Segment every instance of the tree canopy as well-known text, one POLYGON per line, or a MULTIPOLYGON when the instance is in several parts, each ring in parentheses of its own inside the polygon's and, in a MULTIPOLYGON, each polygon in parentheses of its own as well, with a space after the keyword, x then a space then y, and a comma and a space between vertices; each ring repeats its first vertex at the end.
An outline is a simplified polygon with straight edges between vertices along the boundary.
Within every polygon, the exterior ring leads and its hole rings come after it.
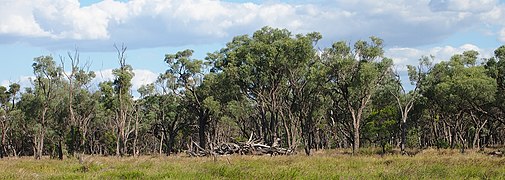
POLYGON ((34 57, 32 86, 24 88, 14 82, 8 87, 0 86, 0 156, 33 156, 38 159, 46 155, 62 159, 66 156, 79 156, 83 154, 123 156, 127 155, 172 154, 197 151, 208 152, 214 149, 233 147, 229 143, 257 143, 264 147, 283 147, 292 152, 304 152, 309 156, 314 150, 334 148, 349 148, 358 153, 361 147, 381 147, 383 153, 392 148, 420 148, 431 147, 464 149, 503 146, 505 142, 505 46, 498 47, 491 58, 480 58, 478 51, 466 51, 443 61, 431 55, 421 56, 418 63, 395 70, 393 60, 384 55, 384 41, 376 36, 354 42, 337 41, 329 47, 319 47, 318 43, 322 38, 321 33, 294 34, 286 29, 264 27, 249 35, 236 36, 220 50, 199 59, 193 57, 194 50, 188 49, 177 52, 168 52, 158 60, 166 62, 166 70, 160 73, 155 83, 144 85, 138 89, 140 97, 134 97, 132 88, 133 68, 127 61, 126 46, 116 47, 118 67, 112 71, 115 79, 92 85, 95 73, 88 70, 89 64, 80 62, 78 51, 60 59, 59 63, 50 56, 34 57), (402 84, 402 78, 408 78, 411 84, 402 84))

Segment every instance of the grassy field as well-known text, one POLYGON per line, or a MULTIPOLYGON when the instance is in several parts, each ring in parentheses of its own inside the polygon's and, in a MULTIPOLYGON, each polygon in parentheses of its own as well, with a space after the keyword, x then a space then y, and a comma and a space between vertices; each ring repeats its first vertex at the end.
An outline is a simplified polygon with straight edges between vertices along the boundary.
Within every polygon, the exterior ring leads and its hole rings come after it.
POLYGON ((382 157, 378 155, 360 155, 352 156, 341 151, 330 151, 318 152, 313 156, 309 157, 302 155, 272 157, 268 156, 232 156, 213 158, 168 157, 146 156, 136 158, 130 157, 123 158, 109 157, 86 157, 81 165, 77 159, 56 160, 46 159, 38 161, 28 157, 15 159, 0 159, 0 179, 505 179, 505 158, 491 157, 485 154, 470 151, 465 154, 461 154, 456 151, 444 150, 425 150, 414 157, 394 155, 389 155, 382 157))

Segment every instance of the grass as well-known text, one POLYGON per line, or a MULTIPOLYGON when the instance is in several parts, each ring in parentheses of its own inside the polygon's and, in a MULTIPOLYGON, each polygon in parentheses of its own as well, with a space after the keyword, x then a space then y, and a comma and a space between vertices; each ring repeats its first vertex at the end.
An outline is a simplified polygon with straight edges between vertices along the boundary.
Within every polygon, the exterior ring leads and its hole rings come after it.
POLYGON ((302 155, 269 157, 271 156, 230 156, 214 158, 162 157, 150 156, 118 158, 114 157, 99 157, 89 156, 84 159, 84 163, 80 165, 77 159, 67 159, 62 161, 49 159, 37 160, 28 157, 24 158, 5 158, 0 160, 0 179, 505 179, 505 158, 492 157, 473 151, 469 151, 464 155, 451 150, 437 150, 429 149, 421 152, 414 157, 394 155, 360 155, 352 156, 340 150, 324 151, 316 152, 313 156, 309 157, 302 155))

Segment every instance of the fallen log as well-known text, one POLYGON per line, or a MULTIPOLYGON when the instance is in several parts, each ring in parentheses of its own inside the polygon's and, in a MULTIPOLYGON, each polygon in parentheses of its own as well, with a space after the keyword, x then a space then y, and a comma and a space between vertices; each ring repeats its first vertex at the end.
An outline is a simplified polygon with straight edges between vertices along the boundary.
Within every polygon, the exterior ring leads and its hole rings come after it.
POLYGON ((192 142, 195 148, 187 150, 187 155, 194 157, 201 157, 213 155, 230 155, 234 154, 245 155, 272 155, 270 156, 279 155, 289 155, 294 154, 294 151, 291 149, 284 148, 262 144, 252 141, 252 134, 251 137, 247 142, 237 143, 222 143, 210 150, 207 150, 201 147, 196 143, 192 142))

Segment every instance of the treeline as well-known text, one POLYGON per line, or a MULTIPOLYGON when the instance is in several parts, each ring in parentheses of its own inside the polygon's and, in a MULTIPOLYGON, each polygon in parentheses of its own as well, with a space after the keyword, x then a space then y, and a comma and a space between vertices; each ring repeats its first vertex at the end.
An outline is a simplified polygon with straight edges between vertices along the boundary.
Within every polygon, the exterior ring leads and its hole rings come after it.
POLYGON ((411 84, 402 86, 399 72, 404 67, 395 67, 392 60, 384 56, 383 41, 375 36, 366 41, 357 41, 353 45, 344 41, 336 42, 330 47, 320 49, 316 43, 323 37, 318 33, 300 34, 293 35, 289 30, 265 27, 251 35, 237 36, 218 52, 210 53, 202 60, 192 58, 193 50, 186 50, 165 56, 167 70, 160 74, 155 83, 143 86, 138 91, 141 97, 133 98, 131 81, 134 76, 133 69, 126 61, 126 47, 116 47, 119 67, 113 70, 114 80, 99 83, 97 91, 91 89, 95 73, 88 70, 89 65, 80 61, 78 52, 55 60, 51 55, 34 58, 32 87, 26 87, 22 92, 19 84, 14 83, 7 87, 0 87, 0 128, 1 133, 0 156, 33 156, 38 159, 45 155, 61 159, 82 154, 103 155, 123 155, 173 154, 199 147, 211 149, 225 142, 244 142, 251 138, 268 145, 276 144, 294 150, 304 150, 308 156, 314 149, 351 148, 355 151, 361 147, 404 148, 479 148, 505 145, 505 45, 496 49, 492 58, 479 60, 476 50, 453 55, 449 60, 434 64, 435 57, 420 57, 419 64, 407 66, 406 70, 411 84))

